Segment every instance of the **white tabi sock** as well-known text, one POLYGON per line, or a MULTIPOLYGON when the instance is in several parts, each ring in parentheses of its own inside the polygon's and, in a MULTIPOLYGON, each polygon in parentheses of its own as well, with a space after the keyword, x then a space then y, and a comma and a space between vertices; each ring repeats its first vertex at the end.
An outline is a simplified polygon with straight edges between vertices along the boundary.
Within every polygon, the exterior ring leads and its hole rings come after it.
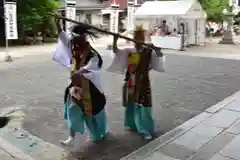
POLYGON ((63 141, 61 141, 59 142, 63 145, 69 145, 73 142, 75 138, 71 136, 69 136, 67 140, 63 141))

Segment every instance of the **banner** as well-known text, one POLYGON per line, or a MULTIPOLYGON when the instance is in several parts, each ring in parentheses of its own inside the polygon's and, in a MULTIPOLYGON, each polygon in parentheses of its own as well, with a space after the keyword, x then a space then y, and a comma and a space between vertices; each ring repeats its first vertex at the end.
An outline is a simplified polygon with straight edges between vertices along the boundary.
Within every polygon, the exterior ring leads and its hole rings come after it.
POLYGON ((6 39, 10 40, 14 39, 18 39, 17 23, 16 6, 16 2, 5 2, 5 31, 6 39))
POLYGON ((133 24, 134 19, 133 21, 134 17, 134 5, 133 7, 134 3, 133 2, 129 2, 128 5, 128 12, 127 17, 128 23, 127 24, 128 30, 132 30, 134 27, 134 22, 133 24))
POLYGON ((111 10, 111 14, 110 17, 111 15, 110 19, 111 17, 110 22, 110 31, 114 33, 118 33, 119 27, 119 10, 114 8, 114 9, 111 10))
MULTIPOLYGON (((66 18, 73 19, 71 20, 76 20, 76 2, 74 1, 67 1, 66 4, 66 18)), ((68 31, 73 25, 74 24, 70 22, 66 22, 66 31, 68 31)))

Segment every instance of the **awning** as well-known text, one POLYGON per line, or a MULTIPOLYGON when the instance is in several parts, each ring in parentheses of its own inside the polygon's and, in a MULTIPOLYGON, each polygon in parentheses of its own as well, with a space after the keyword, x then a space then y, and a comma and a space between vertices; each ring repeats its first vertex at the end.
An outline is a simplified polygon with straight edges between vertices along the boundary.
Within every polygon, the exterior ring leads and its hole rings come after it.
POLYGON ((168 16, 179 16, 191 18, 198 17, 204 18, 204 12, 200 4, 197 0, 179 0, 177 1, 147 1, 140 7, 136 10, 135 17, 138 18, 156 18, 168 16))

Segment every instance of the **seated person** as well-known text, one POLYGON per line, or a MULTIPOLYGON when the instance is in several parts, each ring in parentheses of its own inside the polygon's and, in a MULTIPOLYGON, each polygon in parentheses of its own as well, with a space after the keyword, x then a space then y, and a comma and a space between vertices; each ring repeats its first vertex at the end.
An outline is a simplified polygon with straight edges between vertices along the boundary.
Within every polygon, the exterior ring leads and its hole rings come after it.
POLYGON ((160 25, 161 30, 161 34, 162 36, 167 35, 168 35, 169 31, 169 28, 167 24, 166 20, 163 20, 161 26, 160 25))
POLYGON ((175 29, 177 28, 174 28, 172 33, 170 34, 173 36, 177 36, 178 34, 177 30, 175 29))

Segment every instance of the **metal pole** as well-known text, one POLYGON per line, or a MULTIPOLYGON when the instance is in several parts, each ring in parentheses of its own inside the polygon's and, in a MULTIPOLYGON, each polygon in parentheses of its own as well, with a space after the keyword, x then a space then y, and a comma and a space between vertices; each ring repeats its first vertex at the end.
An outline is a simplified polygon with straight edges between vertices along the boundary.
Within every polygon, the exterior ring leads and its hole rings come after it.
MULTIPOLYGON (((9 53, 9 46, 7 36, 7 27, 6 20, 7 20, 5 17, 5 46, 6 44, 5 48, 6 47, 5 49, 6 53, 5 51, 5 56, 4 61, 7 62, 11 62, 12 60, 12 58, 10 54, 9 53)), ((5 2, 7 1, 3 0, 4 10, 4 15, 6 13, 5 2)))
POLYGON ((184 39, 185 33, 185 24, 183 23, 179 24, 181 25, 181 46, 180 51, 185 51, 184 47, 185 43, 185 37, 184 39))

